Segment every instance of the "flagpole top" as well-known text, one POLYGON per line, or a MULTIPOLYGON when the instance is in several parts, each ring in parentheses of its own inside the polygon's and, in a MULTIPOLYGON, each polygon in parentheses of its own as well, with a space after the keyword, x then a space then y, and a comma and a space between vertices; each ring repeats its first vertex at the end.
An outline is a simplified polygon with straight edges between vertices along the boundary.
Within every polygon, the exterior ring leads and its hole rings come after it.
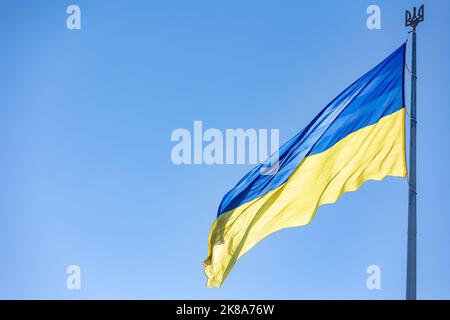
POLYGON ((424 21, 424 5, 421 5, 418 10, 414 5, 412 12, 412 13, 406 9, 405 14, 405 26, 408 27, 412 27, 414 31, 420 22, 424 21))

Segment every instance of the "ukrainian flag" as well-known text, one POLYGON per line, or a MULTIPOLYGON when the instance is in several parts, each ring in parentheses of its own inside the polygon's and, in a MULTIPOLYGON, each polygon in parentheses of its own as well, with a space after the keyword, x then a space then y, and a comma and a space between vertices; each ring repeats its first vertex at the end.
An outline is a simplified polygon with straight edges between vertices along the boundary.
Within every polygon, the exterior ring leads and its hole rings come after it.
POLYGON ((261 164, 248 173, 234 188, 225 195, 220 205, 217 218, 213 224, 209 237, 208 256, 204 263, 208 287, 216 286, 220 287, 237 260, 260 241, 272 233, 284 228, 302 226, 309 223, 320 205, 336 202, 343 193, 357 190, 367 180, 381 180, 387 176, 406 177, 406 167, 404 117, 404 69, 406 44, 404 44, 378 65, 355 82, 324 108, 307 127, 282 146, 278 153, 278 170, 273 175, 262 175, 262 170, 267 163, 261 164))

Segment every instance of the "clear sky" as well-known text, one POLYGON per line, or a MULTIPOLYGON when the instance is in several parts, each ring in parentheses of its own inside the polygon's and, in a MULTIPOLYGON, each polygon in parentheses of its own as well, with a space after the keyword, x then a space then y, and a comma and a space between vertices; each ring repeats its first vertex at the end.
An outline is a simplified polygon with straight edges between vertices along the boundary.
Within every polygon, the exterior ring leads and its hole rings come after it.
MULTIPOLYGON (((404 11, 422 3, 415 1, 270 1, 266 0, 120 1, 29 1, 3 0, 0 4, 0 150, 0 298, 32 298, 275 299, 404 299, 406 268, 407 180, 390 177, 381 182, 368 182, 357 192, 346 194, 335 204, 321 207, 311 225, 280 231, 264 240, 239 260, 221 289, 206 289, 202 263, 207 254, 207 237, 221 199, 252 166, 248 165, 174 165, 170 159, 172 131, 178 128, 192 129, 194 120, 202 120, 205 128, 277 128, 282 143, 305 126, 331 99, 401 45, 409 35, 404 25, 404 11), (81 6, 81 30, 66 29, 66 7, 72 3, 81 6), (381 6, 382 30, 368 30, 366 8, 372 3, 381 6), (381 290, 366 289, 366 267, 376 264, 381 268, 381 290), (67 265, 78 265, 81 269, 81 290, 66 289, 67 265)), ((426 1, 426 20, 418 29, 418 298, 450 298, 450 213, 447 201, 449 176, 449 41, 450 2, 446 0, 426 1)))

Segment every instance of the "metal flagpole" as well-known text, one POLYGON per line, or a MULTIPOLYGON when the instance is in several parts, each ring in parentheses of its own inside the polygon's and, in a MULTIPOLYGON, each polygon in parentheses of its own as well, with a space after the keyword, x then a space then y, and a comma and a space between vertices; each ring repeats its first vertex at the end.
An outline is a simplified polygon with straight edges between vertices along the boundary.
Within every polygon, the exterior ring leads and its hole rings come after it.
POLYGON ((417 106, 416 83, 417 79, 416 58, 416 28, 420 22, 424 21, 424 4, 418 10, 414 6, 412 13, 408 11, 405 12, 405 25, 412 28, 412 59, 411 82, 411 95, 410 118, 410 150, 409 173, 408 177, 409 191, 408 214, 408 229, 407 252, 407 267, 406 296, 406 300, 416 300, 416 252, 417 222, 416 199, 417 194, 416 189, 416 138, 417 116, 416 112, 417 106))

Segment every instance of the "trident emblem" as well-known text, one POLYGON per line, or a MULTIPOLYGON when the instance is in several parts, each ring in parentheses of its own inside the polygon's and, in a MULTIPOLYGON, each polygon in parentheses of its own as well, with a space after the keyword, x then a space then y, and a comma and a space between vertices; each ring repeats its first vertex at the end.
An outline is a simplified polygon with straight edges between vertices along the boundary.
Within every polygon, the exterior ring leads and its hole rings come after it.
POLYGON ((418 11, 418 13, 416 7, 413 8, 413 12, 412 15, 410 11, 406 11, 405 14, 405 26, 411 26, 414 30, 420 22, 424 21, 424 5, 421 5, 418 11))

